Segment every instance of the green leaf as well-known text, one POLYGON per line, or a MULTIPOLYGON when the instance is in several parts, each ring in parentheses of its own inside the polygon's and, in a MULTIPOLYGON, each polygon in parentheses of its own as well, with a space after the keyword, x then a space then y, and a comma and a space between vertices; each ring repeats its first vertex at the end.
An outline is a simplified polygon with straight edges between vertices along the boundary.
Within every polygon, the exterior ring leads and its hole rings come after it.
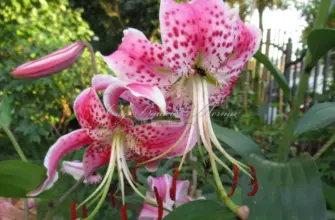
POLYGON ((254 54, 254 58, 265 66, 270 72, 274 77, 274 78, 277 82, 279 86, 283 91, 284 97, 288 100, 292 99, 291 98, 291 91, 287 82, 282 72, 273 64, 271 62, 267 56, 259 51, 258 51, 254 54))
POLYGON ((212 124, 217 138, 229 146, 245 159, 247 159, 248 158, 250 154, 255 154, 262 155, 259 145, 258 145, 252 140, 250 138, 239 132, 222 127, 216 124, 212 124))
POLYGON ((335 103, 333 102, 326 102, 328 103, 323 103, 314 105, 299 121, 295 128, 294 135, 297 136, 305 132, 310 131, 311 131, 323 128, 332 123, 335 122, 335 103))
POLYGON ((226 208, 219 203, 214 201, 208 200, 197 200, 185 204, 179 207, 172 212, 163 219, 166 220, 179 220, 177 219, 186 220, 209 220, 207 219, 216 220, 224 220, 235 219, 235 215, 226 208))
POLYGON ((45 175, 46 169, 38 165, 27 162, 16 160, 9 160, 0 162, 0 197, 21 198, 25 197, 28 192, 32 191, 42 184, 46 177, 45 175))
POLYGON ((10 102, 7 95, 5 93, 2 97, 2 99, 0 105, 0 124, 7 126, 11 123, 12 119, 11 112, 11 107, 10 102))
POLYGON ((253 188, 249 185, 250 179, 245 175, 241 178, 242 196, 242 204, 247 205, 250 209, 250 215, 248 220, 302 220, 316 220, 314 219, 322 220, 326 218, 326 206, 322 190, 322 183, 316 166, 313 160, 309 158, 296 160, 293 160, 287 163, 278 163, 269 161, 253 154, 250 158, 251 162, 255 168, 259 187, 258 191, 255 196, 249 198, 248 194, 253 188))
POLYGON ((335 195, 335 188, 331 186, 326 183, 324 183, 323 186, 324 195, 326 199, 327 204, 328 204, 331 209, 331 210, 335 211, 335 199, 334 201, 335 195))
POLYGON ((317 29, 312 31, 309 35, 307 41, 310 54, 311 52, 313 66, 314 65, 315 65, 320 58, 324 55, 331 49, 335 47, 335 30, 333 29, 317 29))

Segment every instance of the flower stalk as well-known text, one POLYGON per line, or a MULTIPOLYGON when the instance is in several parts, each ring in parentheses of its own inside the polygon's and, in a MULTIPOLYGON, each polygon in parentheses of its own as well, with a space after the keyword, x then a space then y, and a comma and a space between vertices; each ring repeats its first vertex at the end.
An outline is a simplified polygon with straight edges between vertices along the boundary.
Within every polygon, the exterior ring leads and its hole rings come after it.
MULTIPOLYGON (((295 126, 297 122, 301 104, 303 103, 305 93, 308 87, 308 81, 314 66, 310 52, 308 51, 305 58, 304 63, 303 71, 301 77, 298 87, 297 93, 295 97, 293 107, 289 115, 289 118, 285 128, 284 129, 284 133, 280 144, 279 153, 279 161, 284 162, 288 159, 289 147, 294 135, 293 134, 295 126)), ((332 0, 322 0, 313 28, 314 29, 318 29, 323 28, 325 24, 329 14, 331 4, 332 0)))

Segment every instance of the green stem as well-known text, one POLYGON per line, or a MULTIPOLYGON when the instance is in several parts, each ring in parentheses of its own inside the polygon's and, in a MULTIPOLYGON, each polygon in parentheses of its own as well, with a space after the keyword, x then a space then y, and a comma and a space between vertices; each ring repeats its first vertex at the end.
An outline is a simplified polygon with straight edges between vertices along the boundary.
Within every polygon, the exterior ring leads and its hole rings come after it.
POLYGON ((12 144, 14 148, 17 152, 19 156, 22 161, 27 162, 27 159, 24 154, 16 139, 11 131, 7 126, 0 124, 1 128, 2 127, 4 131, 7 135, 12 143, 12 144))
POLYGON ((221 198, 225 203, 230 210, 236 214, 238 214, 237 213, 239 206, 234 203, 228 196, 222 184, 219 174, 216 164, 215 160, 211 155, 210 157, 210 161, 214 177, 216 184, 220 194, 221 198))
POLYGON ((87 48, 88 48, 90 53, 91 59, 93 70, 96 76, 97 74, 98 76, 98 71, 96 63, 95 55, 94 50, 91 44, 85 41, 86 42, 83 42, 87 48))
POLYGON ((332 146, 333 143, 335 143, 335 133, 328 141, 313 157, 314 160, 318 159, 330 146, 332 146))
POLYGON ((85 179, 84 175, 83 177, 82 177, 67 191, 61 198, 57 200, 55 204, 51 207, 49 209, 45 218, 44 219, 46 220, 51 219, 53 213, 57 206, 58 206, 73 192, 85 179))
MULTIPOLYGON (((304 95, 308 87, 308 80, 312 70, 314 68, 314 64, 312 62, 312 58, 309 50, 305 58, 305 63, 299 84, 297 93, 294 100, 293 107, 289 115, 289 118, 284 130, 282 139, 280 143, 279 154, 279 161, 284 162, 288 159, 289 147, 294 135, 293 134, 296 123, 297 122, 301 104, 302 104, 304 99, 304 95)), ((313 29, 318 29, 324 27, 327 20, 328 16, 330 10, 331 0, 322 0, 317 17, 314 24, 313 29)))

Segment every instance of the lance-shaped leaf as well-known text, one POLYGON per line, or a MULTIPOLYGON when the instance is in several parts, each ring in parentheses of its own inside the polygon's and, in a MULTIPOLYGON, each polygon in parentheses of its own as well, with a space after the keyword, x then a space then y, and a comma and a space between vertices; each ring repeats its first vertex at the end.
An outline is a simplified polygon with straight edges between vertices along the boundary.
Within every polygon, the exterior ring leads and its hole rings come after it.
POLYGON ((312 31, 309 35, 307 41, 310 54, 311 52, 313 66, 314 65, 315 65, 320 58, 324 55, 331 49, 335 47, 335 30, 333 29, 317 29, 312 31))
POLYGON ((311 131, 323 128, 332 123, 335 122, 335 103, 333 102, 326 102, 328 103, 323 103, 314 105, 299 121, 295 128, 294 135, 297 136, 305 132, 310 131, 311 131))
POLYGON ((31 61, 20 66, 13 70, 11 74, 16 78, 29 79, 34 79, 48 76, 54 74, 70 67, 81 55, 85 48, 85 44, 82 42, 76 42, 71 44, 44 57, 31 61))
POLYGON ((288 84, 284 76, 278 68, 270 61, 268 57, 259 51, 258 51, 254 54, 254 58, 265 66, 270 72, 273 76, 274 78, 277 82, 279 86, 283 91, 283 93, 286 99, 289 100, 291 99, 291 92, 288 84))
POLYGON ((293 160, 287 163, 278 163, 269 161, 258 156, 252 155, 250 161, 256 170, 256 174, 259 185, 258 192, 252 197, 247 196, 249 191, 250 193, 253 187, 249 185, 250 178, 245 175, 241 178, 242 197, 242 204, 247 205, 250 209, 249 220, 295 220, 302 219, 307 220, 322 219, 326 219, 326 205, 322 190, 322 182, 319 175, 318 170, 313 160, 309 158, 296 160, 293 160))
POLYGON ((243 134, 239 132, 225 128, 215 124, 213 124, 213 127, 216 135, 218 139, 226 144, 232 148, 237 154, 241 155, 244 159, 248 158, 250 154, 255 154, 262 155, 262 153, 260 147, 252 140, 243 134))

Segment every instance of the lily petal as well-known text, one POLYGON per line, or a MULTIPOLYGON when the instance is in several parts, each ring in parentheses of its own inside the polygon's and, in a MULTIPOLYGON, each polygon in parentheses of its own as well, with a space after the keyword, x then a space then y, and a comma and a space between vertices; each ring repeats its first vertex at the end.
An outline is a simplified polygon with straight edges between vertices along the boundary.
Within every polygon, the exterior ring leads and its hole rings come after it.
POLYGON ((156 87, 154 87, 147 85, 135 83, 130 83, 128 84, 120 80, 118 80, 108 86, 104 93, 103 99, 108 112, 115 116, 118 116, 117 106, 118 102, 118 98, 122 95, 121 94, 127 91, 131 93, 131 95, 137 97, 137 98, 142 97, 147 99, 151 101, 157 105, 163 114, 167 113, 166 112, 166 105, 165 101, 164 96, 160 90, 156 87))
POLYGON ((189 181, 187 181, 177 180, 176 189, 176 203, 175 203, 177 207, 188 202, 189 202, 188 192, 190 184, 189 181))
POLYGON ((109 162, 110 158, 111 145, 109 144, 105 144, 101 142, 93 142, 86 150, 84 155, 83 162, 84 174, 87 179, 89 179, 93 176, 97 169, 106 164, 109 162))
POLYGON ((14 77, 26 79, 32 79, 44 77, 54 74, 70 67, 81 55, 85 48, 84 43, 80 42, 76 42, 72 44, 52 53, 51 54, 33 61, 31 61, 20 66, 13 70, 12 74, 14 77))
POLYGON ((201 55, 203 67, 210 70, 217 69, 219 68, 221 63, 223 63, 232 52, 236 41, 235 40, 237 33, 237 28, 238 10, 234 9, 228 9, 222 0, 193 0, 191 4, 194 11, 197 16, 197 21, 199 25, 199 35, 201 42, 201 55))
POLYGON ((190 150, 195 146, 196 140, 196 133, 190 134, 189 132, 183 133, 186 128, 186 124, 181 122, 161 121, 157 121, 149 124, 144 124, 136 126, 129 132, 137 141, 135 145, 127 144, 127 151, 132 152, 133 159, 142 162, 152 158, 160 155, 166 152, 173 146, 175 147, 161 159, 173 157, 181 156, 184 152, 188 137, 192 135, 190 150), (181 139, 177 145, 174 144, 180 139, 181 139))
POLYGON ((92 139, 97 140, 103 140, 107 138, 107 137, 111 135, 110 131, 114 129, 117 120, 107 113, 98 96, 96 92, 93 88, 88 88, 81 93, 76 99, 74 103, 74 110, 78 121, 82 128, 85 129, 88 134, 92 139))
POLYGON ((171 186, 172 178, 170 175, 162 175, 164 176, 156 177, 148 177, 148 183, 151 192, 154 192, 154 187, 156 187, 159 195, 163 201, 169 198, 169 190, 171 186))
POLYGON ((244 24, 239 18, 237 24, 238 32, 237 39, 237 43, 235 46, 233 51, 234 53, 227 61, 225 66, 229 68, 230 70, 240 68, 247 62, 259 48, 262 36, 261 30, 259 28, 252 25, 244 24))
POLYGON ((92 139, 87 135, 83 129, 79 129, 61 137, 57 140, 55 144, 51 146, 44 160, 44 165, 47 170, 47 178, 44 182, 39 188, 34 191, 29 193, 28 196, 35 196, 46 190, 50 189, 53 185, 58 179, 57 167, 62 157, 66 154, 79 149, 91 143, 92 143, 92 139))
POLYGON ((166 54, 167 60, 169 64, 171 69, 180 76, 186 75, 197 59, 199 46, 200 46, 198 32, 198 27, 197 18, 190 4, 186 3, 179 4, 172 0, 161 0, 160 11, 160 24, 161 30, 162 40, 166 54))
MULTIPOLYGON (((72 176, 75 180, 79 180, 83 175, 84 177, 84 167, 82 162, 78 161, 63 161, 62 166, 62 172, 66 173, 72 176)), ((101 175, 97 174, 89 176, 87 179, 85 179, 84 183, 94 184, 98 184, 101 180, 102 179, 101 175)))
MULTIPOLYGON (((138 220, 157 220, 158 218, 158 208, 147 204, 144 204, 140 213, 138 220)), ((168 212, 164 210, 163 213, 163 217, 165 217, 168 213, 168 212)))

